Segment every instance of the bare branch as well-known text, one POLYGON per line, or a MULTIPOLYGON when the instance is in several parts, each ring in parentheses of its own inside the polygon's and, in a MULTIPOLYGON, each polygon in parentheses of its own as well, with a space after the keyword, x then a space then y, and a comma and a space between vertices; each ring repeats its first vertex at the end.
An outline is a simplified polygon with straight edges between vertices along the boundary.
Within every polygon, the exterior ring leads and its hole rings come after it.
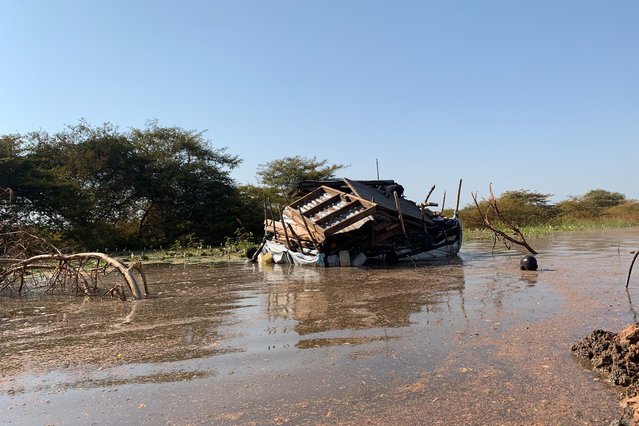
POLYGON ((490 185, 489 190, 490 196, 488 202, 488 210, 483 212, 477 200, 477 193, 471 193, 475 205, 482 219, 482 225, 486 228, 492 231, 496 238, 501 240, 508 249, 510 249, 506 241, 525 247, 531 254, 538 254, 527 242, 523 234, 515 224, 503 215, 500 211, 492 190, 492 185, 490 185), (510 236, 492 224, 489 218, 489 213, 491 210, 497 218, 511 229, 515 235, 515 237, 510 236))
POLYGON ((631 263, 629 270, 626 284, 626 288, 628 288, 633 267, 636 260, 639 255, 639 249, 635 254, 631 263))
MULTIPOLYGON (((126 284, 133 298, 144 299, 148 293, 146 278, 141 264, 137 262, 128 268, 119 261, 104 254, 96 252, 69 254, 64 254, 53 245, 43 238, 26 231, 18 220, 14 217, 7 221, 0 222, 0 294, 7 293, 20 296, 37 289, 49 294, 56 291, 88 295, 99 293, 100 274, 105 277, 112 272, 117 272, 126 284)), ((125 299, 124 286, 121 282, 112 286, 107 292, 125 299)), ((7 201, 10 210, 13 194, 12 190, 0 188, 0 201, 7 201)))
POLYGON ((13 293, 12 284, 19 279, 20 285, 15 292, 19 295, 26 291, 26 287, 33 279, 25 280, 26 271, 34 271, 53 270, 53 273, 48 273, 49 277, 46 291, 52 291, 57 287, 64 291, 67 283, 72 283, 76 289, 81 289, 83 294, 89 294, 89 282, 94 281, 93 289, 96 289, 95 282, 84 268, 87 261, 97 259, 105 263, 104 271, 114 270, 118 272, 126 283, 134 299, 144 299, 148 292, 146 278, 139 262, 128 268, 117 260, 102 253, 94 252, 67 255, 61 254, 50 254, 38 255, 18 262, 12 265, 0 274, 0 293, 7 289, 13 293), (142 288, 131 271, 137 271, 142 279, 142 288), (57 265, 51 264, 57 261, 57 265))

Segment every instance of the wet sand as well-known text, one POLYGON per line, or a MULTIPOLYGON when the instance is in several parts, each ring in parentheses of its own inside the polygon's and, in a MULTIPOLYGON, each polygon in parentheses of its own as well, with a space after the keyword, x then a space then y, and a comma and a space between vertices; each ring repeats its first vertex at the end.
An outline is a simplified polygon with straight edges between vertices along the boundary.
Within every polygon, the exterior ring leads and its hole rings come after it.
POLYGON ((639 305, 639 271, 635 271, 628 294, 624 287, 632 250, 639 249, 639 229, 567 234, 529 241, 538 250, 539 272, 519 271, 519 254, 485 242, 466 242, 457 261, 397 268, 311 268, 231 264, 219 266, 153 266, 146 269, 154 298, 139 302, 46 296, 30 300, 0 299, 0 350, 3 355, 0 377, 1 424, 398 424, 607 424, 621 416, 616 389, 585 368, 571 353, 570 346, 596 328, 617 331, 636 320, 633 297, 639 305))

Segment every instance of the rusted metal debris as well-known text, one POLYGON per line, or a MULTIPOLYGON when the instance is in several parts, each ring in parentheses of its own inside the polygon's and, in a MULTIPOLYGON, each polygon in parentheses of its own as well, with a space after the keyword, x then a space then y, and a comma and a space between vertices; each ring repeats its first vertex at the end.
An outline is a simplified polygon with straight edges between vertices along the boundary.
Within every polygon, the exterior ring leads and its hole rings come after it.
POLYGON ((344 178, 330 181, 306 181, 299 184, 296 194, 299 198, 280 210, 279 220, 274 218, 272 206, 265 203, 265 235, 262 245, 252 257, 253 261, 270 259, 277 263, 312 264, 322 266, 348 265, 357 266, 370 259, 377 259, 390 264, 403 260, 425 260, 456 255, 462 244, 462 229, 456 211, 451 219, 428 208, 438 205, 427 200, 420 205, 403 197, 403 187, 391 180, 379 181, 357 181, 344 178))

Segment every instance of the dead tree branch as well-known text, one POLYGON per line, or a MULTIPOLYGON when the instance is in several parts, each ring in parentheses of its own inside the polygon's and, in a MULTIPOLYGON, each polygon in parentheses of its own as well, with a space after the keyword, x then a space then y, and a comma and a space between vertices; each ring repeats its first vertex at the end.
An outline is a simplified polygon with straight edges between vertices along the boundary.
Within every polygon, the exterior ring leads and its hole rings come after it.
POLYGON ((496 239, 501 240, 507 248, 511 248, 507 245, 506 241, 522 246, 528 250, 532 254, 538 254, 527 242, 523 234, 515 224, 503 215, 501 211, 500 211, 492 190, 492 184, 489 188, 490 195, 486 213, 482 210, 478 201, 477 200, 477 193, 471 193, 475 205, 482 219, 482 225, 494 233, 496 239), (491 212, 514 233, 514 237, 495 227, 489 218, 491 212))
MULTIPOLYGON (((45 292, 51 292, 57 290, 66 291, 67 285, 71 285, 75 291, 86 295, 95 294, 99 291, 98 280, 99 273, 106 275, 113 271, 119 273, 126 283, 131 294, 134 299, 144 299, 148 293, 146 278, 141 267, 141 264, 137 263, 128 268, 118 261, 102 253, 91 252, 66 255, 62 254, 46 254, 34 256, 18 262, 3 270, 0 276, 0 293, 7 292, 20 295, 32 288, 45 288, 45 292), (87 269, 87 263, 92 260, 98 260, 98 268, 87 269), (142 286, 133 273, 135 270, 141 278, 142 286)), ((118 286, 117 284, 109 290, 112 294, 118 286)))
POLYGON ((125 283, 133 299, 144 299, 148 293, 147 281, 141 263, 137 262, 129 267, 103 253, 94 252, 70 254, 64 254, 45 239, 26 230, 12 210, 13 190, 0 188, 0 202, 4 203, 4 212, 9 214, 9 221, 0 221, 0 295, 6 294, 22 296, 32 291, 41 291, 45 293, 74 291, 76 294, 97 295, 104 289, 103 281, 109 288, 105 291, 126 301, 125 283), (119 279, 108 279, 111 273, 118 275, 119 279))
POLYGON ((627 288, 628 288, 633 267, 636 260, 639 255, 639 251, 638 249, 634 256, 630 266, 627 278, 626 287, 627 288))

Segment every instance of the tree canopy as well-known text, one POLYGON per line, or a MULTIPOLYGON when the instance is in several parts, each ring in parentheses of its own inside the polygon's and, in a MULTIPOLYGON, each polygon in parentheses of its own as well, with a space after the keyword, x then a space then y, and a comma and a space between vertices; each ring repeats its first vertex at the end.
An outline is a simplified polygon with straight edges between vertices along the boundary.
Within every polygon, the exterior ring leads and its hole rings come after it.
POLYGON ((85 247, 94 248, 119 246, 154 246, 171 243, 187 234, 195 234, 210 244, 220 242, 237 227, 236 216, 242 212, 240 194, 228 173, 241 162, 239 158, 211 145, 202 132, 191 131, 176 127, 160 127, 156 121, 148 122, 145 128, 122 131, 108 123, 101 126, 92 126, 81 120, 77 125, 70 126, 53 135, 43 131, 20 135, 3 136, 0 140, 1 186, 12 188, 16 195, 15 208, 34 225, 49 229, 85 247))
POLYGON ((317 160, 316 157, 310 158, 298 156, 289 156, 260 165, 257 174, 262 186, 271 190, 277 196, 284 198, 300 182, 306 180, 324 180, 336 178, 334 173, 349 166, 342 164, 329 164, 327 160, 317 160))
MULTIPOLYGON (((274 206, 290 203, 287 195, 300 181, 334 179, 337 172, 349 166, 301 156, 289 156, 261 164, 257 172, 259 185, 237 185, 229 175, 242 161, 224 148, 214 146, 203 132, 159 125, 158 121, 150 121, 142 128, 122 130, 110 123, 95 126, 81 120, 57 133, 39 132, 0 135, 0 206, 0 221, 15 220, 47 237, 54 243, 91 249, 160 247, 182 240, 196 240, 211 244, 222 243, 238 229, 258 235, 263 232, 264 198, 271 199, 274 206)), ((623 194, 595 188, 583 195, 553 204, 549 202, 551 195, 527 190, 505 191, 497 200, 501 212, 518 226, 525 226, 585 219, 618 219, 639 225, 639 202, 626 199, 623 194)), ((479 220, 476 208, 470 205, 459 213, 469 228, 479 220)))
POLYGON ((574 196, 558 204, 558 208, 562 215, 580 218, 593 218, 599 216, 604 210, 621 204, 625 202, 625 197, 622 193, 608 191, 601 189, 594 189, 581 196, 574 196))
MULTIPOLYGON (((496 200, 500 210, 504 216, 519 226, 526 226, 535 225, 546 222, 554 217, 555 213, 555 209, 550 203, 550 198, 553 194, 546 194, 522 189, 503 192, 496 200)), ((481 219, 475 207, 470 205, 461 211, 460 215, 463 221, 477 225, 481 223, 481 219)), ((484 212, 487 210, 487 201, 481 201, 480 206, 484 212)))

